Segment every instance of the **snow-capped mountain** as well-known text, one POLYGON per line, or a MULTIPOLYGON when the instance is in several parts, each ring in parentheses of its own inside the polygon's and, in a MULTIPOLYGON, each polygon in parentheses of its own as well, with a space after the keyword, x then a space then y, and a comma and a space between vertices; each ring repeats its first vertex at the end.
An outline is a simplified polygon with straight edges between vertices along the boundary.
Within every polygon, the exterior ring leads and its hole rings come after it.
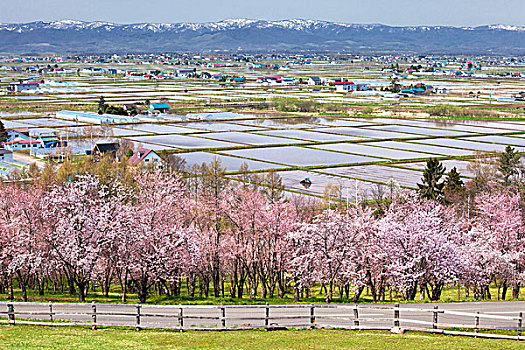
POLYGON ((359 53, 408 53, 487 54, 525 54, 525 27, 502 25, 493 25, 477 27, 417 26, 397 27, 378 24, 349 24, 315 20, 294 19, 275 21, 244 19, 229 19, 224 21, 203 23, 151 23, 119 24, 99 21, 89 22, 70 20, 47 22, 42 21, 17 24, 0 24, 0 52, 27 53, 55 52, 59 53, 80 52, 102 53, 109 52, 198 51, 204 50, 289 51, 343 51, 359 53))

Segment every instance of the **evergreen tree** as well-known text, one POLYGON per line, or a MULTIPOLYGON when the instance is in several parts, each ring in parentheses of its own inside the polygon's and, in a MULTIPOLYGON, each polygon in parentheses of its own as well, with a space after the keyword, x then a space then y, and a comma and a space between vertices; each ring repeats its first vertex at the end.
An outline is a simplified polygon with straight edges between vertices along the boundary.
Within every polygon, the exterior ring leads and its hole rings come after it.
POLYGON ((104 114, 106 111, 107 105, 105 104, 105 100, 103 96, 100 96, 98 104, 98 114, 104 114))
POLYGON ((445 180, 444 192, 449 193, 457 193, 463 190, 464 188, 464 182, 462 181, 460 173, 457 171, 456 167, 453 167, 447 175, 446 179, 445 180))
POLYGON ((117 115, 121 115, 125 116, 128 115, 127 111, 122 107, 118 106, 108 105, 107 104, 104 113, 106 114, 117 115))
POLYGON ((7 131, 5 129, 4 125, 0 120, 0 143, 7 141, 7 137, 8 137, 7 131))
POLYGON ((518 167, 519 167, 520 159, 521 158, 518 152, 514 148, 509 145, 508 144, 503 153, 502 153, 500 158, 499 163, 498 169, 502 176, 504 184, 509 185, 512 181, 512 177, 519 174, 518 167))
POLYGON ((427 164, 423 174, 422 184, 418 184, 419 192, 420 197, 427 199, 434 200, 441 200, 443 196, 443 190, 445 183, 440 181, 446 170, 446 169, 441 162, 434 158, 432 158, 427 161, 427 164))

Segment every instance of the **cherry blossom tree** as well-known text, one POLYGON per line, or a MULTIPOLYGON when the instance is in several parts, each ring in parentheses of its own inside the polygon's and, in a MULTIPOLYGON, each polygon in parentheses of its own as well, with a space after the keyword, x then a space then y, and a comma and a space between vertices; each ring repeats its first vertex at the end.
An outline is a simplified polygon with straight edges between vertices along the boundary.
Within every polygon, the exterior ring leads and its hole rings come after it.
POLYGON ((502 298, 505 299, 507 288, 512 285, 514 298, 519 298, 519 285, 523 278, 525 263, 525 244, 522 211, 520 204, 520 194, 514 194, 506 190, 497 191, 494 187, 492 190, 478 195, 475 200, 476 214, 472 224, 473 245, 478 253, 479 257, 477 261, 478 268, 489 266, 493 274, 492 278, 496 278, 502 281, 502 298))
POLYGON ((249 296, 255 299, 259 283, 261 287, 261 297, 266 298, 268 294, 273 297, 276 287, 279 286, 279 296, 284 297, 286 278, 284 271, 285 263, 288 256, 288 234, 296 229, 296 221, 295 210, 291 204, 284 201, 268 197, 261 192, 248 189, 244 187, 240 187, 232 191, 225 210, 230 222, 231 254, 234 258, 233 264, 234 268, 232 281, 238 289, 238 295, 242 296, 243 279, 245 275, 251 288, 249 296))
POLYGON ((450 209, 434 201, 409 197, 393 203, 380 223, 380 227, 389 259, 388 267, 393 285, 397 287, 406 300, 413 300, 416 296, 418 284, 422 292, 426 292, 431 300, 438 300, 445 285, 457 281, 460 273, 460 267, 459 260, 454 239, 462 234, 461 227, 450 209))
POLYGON ((294 258, 291 263, 291 268, 298 286, 309 287, 315 280, 327 286, 326 302, 332 301, 334 288, 337 283, 348 283, 354 262, 352 258, 356 255, 355 249, 359 235, 357 228, 354 224, 353 217, 333 210, 328 210, 315 218, 314 222, 310 224, 304 224, 297 234, 292 235, 293 245, 295 249, 294 258))
POLYGON ((29 188, 25 186, 11 185, 13 192, 11 192, 11 197, 6 199, 14 214, 12 218, 10 227, 11 229, 9 248, 13 256, 9 266, 10 271, 17 276, 22 295, 23 301, 27 301, 27 286, 31 278, 35 278, 39 286, 39 293, 43 295, 43 283, 48 271, 47 267, 53 263, 52 259, 48 253, 48 248, 42 238, 42 234, 46 234, 48 227, 42 215, 42 211, 43 189, 39 186, 33 186, 29 188))
POLYGON ((94 175, 77 175, 88 171, 75 169, 72 163, 67 165, 68 178, 59 183, 0 183, 0 293, 7 289, 12 300, 14 290, 20 289, 23 301, 28 299, 28 289, 37 290, 42 296, 50 281, 54 289, 67 287, 84 302, 89 287, 100 287, 106 295, 114 284, 120 284, 124 302, 130 287, 144 303, 151 292, 180 296, 185 280, 189 296, 209 296, 222 297, 228 280, 232 298, 242 298, 246 293, 252 298, 282 297, 293 288, 296 301, 305 294, 308 299, 312 286, 319 285, 329 303, 339 291, 339 297, 349 299, 353 289, 353 301, 358 302, 366 288, 374 301, 384 300, 386 291, 395 291, 407 300, 413 300, 418 292, 438 301, 444 288, 454 285, 463 286, 477 298, 491 298, 489 286, 494 283, 505 300, 509 287, 516 299, 525 276, 525 248, 522 198, 520 192, 511 186, 488 184, 465 206, 449 206, 408 193, 393 199, 392 204, 374 212, 372 207, 327 209, 304 197, 269 196, 258 184, 238 185, 226 179, 219 161, 214 161, 210 166, 194 167, 195 172, 184 179, 177 174, 149 169, 111 171, 111 163, 100 165, 94 175))
POLYGON ((84 175, 74 181, 55 186, 44 198, 42 205, 43 216, 49 229, 44 237, 45 242, 49 245, 52 257, 61 263, 70 282, 75 284, 78 289, 79 301, 84 301, 89 284, 94 280, 97 264, 100 258, 104 242, 116 224, 114 220, 122 202, 123 188, 117 183, 110 187, 100 184, 96 177, 89 175, 84 175))
POLYGON ((179 176, 155 172, 141 172, 135 176, 137 187, 132 201, 120 208, 123 227, 121 234, 126 236, 121 240, 125 247, 121 253, 126 253, 122 258, 131 280, 137 289, 140 302, 146 302, 149 287, 155 282, 162 280, 172 280, 178 278, 184 267, 183 257, 181 251, 188 229, 183 226, 183 213, 185 201, 183 187, 179 176))
POLYGON ((0 183, 0 229, 2 233, 0 236, 0 267, 2 275, 2 289, 7 288, 9 296, 9 299, 13 300, 13 275, 11 265, 16 253, 13 249, 12 243, 14 242, 18 229, 21 215, 20 214, 20 207, 24 205, 22 201, 24 199, 19 197, 21 192, 16 185, 0 183))

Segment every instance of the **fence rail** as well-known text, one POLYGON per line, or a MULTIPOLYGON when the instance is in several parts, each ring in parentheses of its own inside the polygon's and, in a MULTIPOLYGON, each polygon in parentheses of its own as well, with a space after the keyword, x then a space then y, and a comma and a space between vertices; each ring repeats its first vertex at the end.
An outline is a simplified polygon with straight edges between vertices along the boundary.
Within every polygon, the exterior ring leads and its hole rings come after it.
POLYGON ((11 325, 22 324, 49 326, 66 326, 75 325, 90 326, 94 331, 99 327, 131 327, 139 330, 146 328, 209 330, 248 329, 261 328, 265 329, 286 328, 335 328, 355 330, 390 330, 400 332, 404 330, 414 330, 434 333, 519 340, 525 340, 521 334, 523 329, 523 312, 501 314, 460 311, 441 309, 436 304, 433 308, 415 307, 402 307, 398 304, 390 305, 339 305, 331 304, 251 305, 156 305, 122 304, 36 303, 8 302, 0 302, 0 322, 11 325), (483 330, 509 330, 516 331, 518 335, 509 335, 480 332, 483 330))

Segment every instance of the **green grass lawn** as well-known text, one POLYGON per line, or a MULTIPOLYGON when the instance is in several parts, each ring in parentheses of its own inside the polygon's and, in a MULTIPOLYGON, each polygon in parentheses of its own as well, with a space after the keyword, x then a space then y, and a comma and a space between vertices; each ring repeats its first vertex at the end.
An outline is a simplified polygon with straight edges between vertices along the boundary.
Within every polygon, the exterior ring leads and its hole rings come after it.
MULTIPOLYGON (((241 299, 229 297, 229 293, 225 293, 225 298, 215 298, 211 289, 209 297, 199 297, 197 293, 194 297, 190 297, 183 287, 181 295, 177 297, 164 295, 155 296, 152 292, 148 297, 146 304, 176 305, 181 304, 208 305, 227 304, 225 305, 240 304, 264 304, 267 302, 271 304, 285 304, 294 303, 292 288, 289 288, 283 300, 276 297, 263 299, 259 297, 251 300, 247 294, 241 299)), ((28 301, 33 302, 78 302, 78 296, 62 292, 45 291, 45 295, 41 296, 33 290, 28 290, 28 301)), ((105 297, 99 288, 88 291, 86 302, 94 301, 98 303, 121 303, 120 287, 113 286, 108 297, 105 297)), ((461 298, 458 300, 458 292, 456 287, 449 287, 444 289, 441 297, 440 302, 463 302, 482 301, 473 299, 472 292, 469 298, 465 298, 465 289, 461 288, 461 298)), ((312 289, 310 298, 301 298, 299 303, 325 303, 325 298, 320 289, 320 285, 315 285, 312 289)), ((429 303, 428 295, 425 300, 421 301, 418 294, 414 301, 404 301, 400 296, 392 295, 392 301, 390 301, 388 292, 385 301, 380 303, 429 303)), ((339 298, 339 294, 334 295, 333 303, 352 303, 353 294, 350 292, 350 298, 339 298)), ((138 298, 136 293, 128 293, 126 303, 132 304, 139 303, 138 298)), ((366 290, 361 296, 359 303, 373 303, 371 295, 367 295, 366 290)), ((19 288, 14 288, 14 301, 22 301, 21 292, 19 288)), ((497 288, 492 284, 490 288, 492 297, 491 301, 497 301, 497 288)), ((0 301, 7 301, 9 299, 7 294, 0 294, 0 301)), ((525 290, 522 289, 519 300, 525 300, 525 290)), ((507 294, 507 300, 516 300, 511 298, 510 290, 507 294)), ((226 284, 227 289, 230 287, 226 284)))
POLYGON ((414 332, 410 332, 400 335, 377 331, 297 330, 268 332, 256 330, 252 331, 204 331, 200 332, 190 331, 181 333, 177 332, 148 330, 137 332, 132 330, 110 329, 100 329, 95 331, 82 327, 74 327, 54 328, 16 325, 18 326, 0 326, 0 343, 2 349, 102 349, 106 350, 121 349, 245 349, 253 350, 290 349, 407 349, 514 349, 523 348, 524 344, 515 341, 446 336, 414 332))

